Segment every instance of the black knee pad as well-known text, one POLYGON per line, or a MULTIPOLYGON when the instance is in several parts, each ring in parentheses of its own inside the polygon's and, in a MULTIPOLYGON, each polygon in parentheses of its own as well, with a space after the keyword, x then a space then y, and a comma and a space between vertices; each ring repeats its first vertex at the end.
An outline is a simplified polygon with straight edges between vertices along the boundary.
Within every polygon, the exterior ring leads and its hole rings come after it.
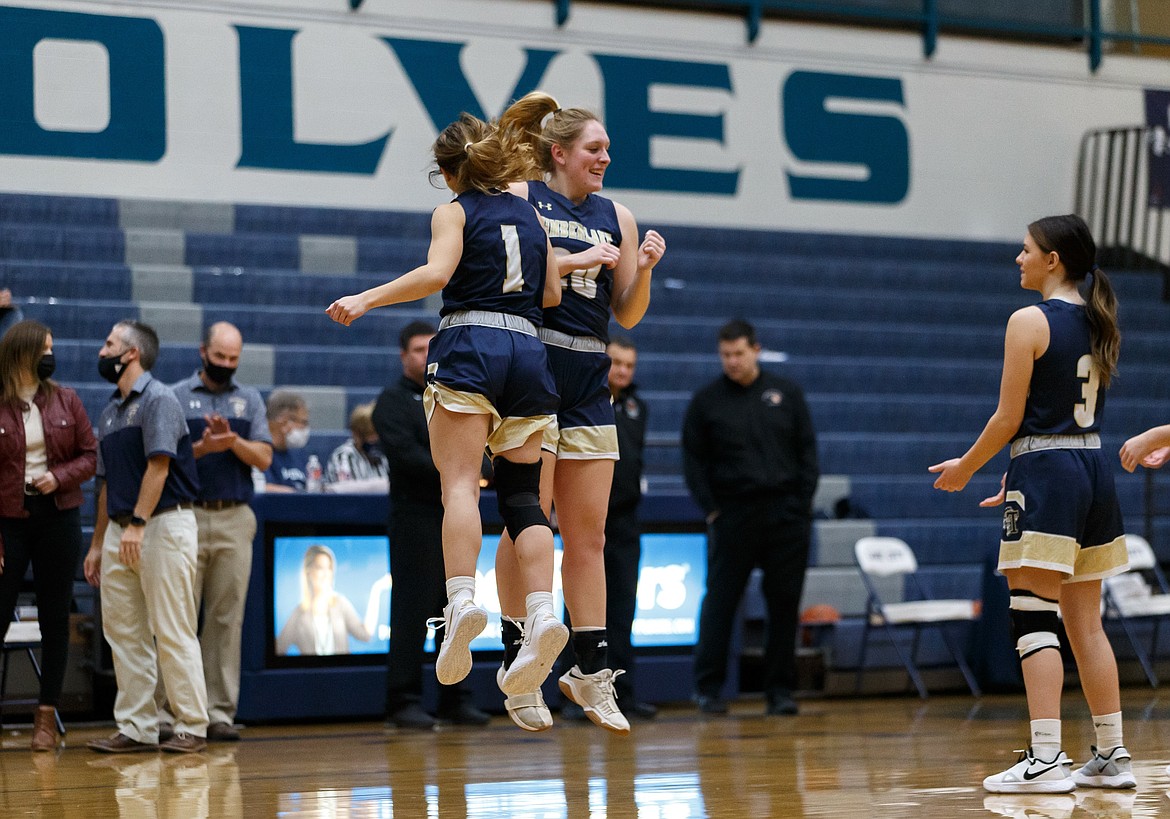
POLYGON ((1012 590, 1009 606, 1012 631, 1012 635, 1016 640, 1016 648, 1022 660, 1041 650, 1049 648, 1059 650, 1060 646, 1058 634, 1060 629, 1059 604, 1055 601, 1040 597, 1030 592, 1021 590, 1012 590))
POLYGON ((539 525, 552 528, 540 505, 539 491, 542 462, 538 460, 533 463, 516 463, 497 456, 493 461, 498 507, 499 512, 509 536, 515 541, 523 530, 531 526, 539 525))

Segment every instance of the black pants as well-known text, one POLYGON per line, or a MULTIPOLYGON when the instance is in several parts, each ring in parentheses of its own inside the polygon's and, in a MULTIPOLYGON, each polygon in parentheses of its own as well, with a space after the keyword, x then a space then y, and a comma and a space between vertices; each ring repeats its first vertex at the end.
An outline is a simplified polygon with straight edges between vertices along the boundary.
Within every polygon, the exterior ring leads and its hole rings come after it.
POLYGON ((725 505, 709 531, 707 589, 702 603, 694 669, 697 694, 719 697, 726 678, 729 648, 737 608, 752 570, 758 566, 763 570, 762 590, 766 604, 768 621, 765 648, 764 686, 766 695, 789 694, 796 686, 795 654, 800 602, 809 550, 811 521, 807 519, 794 520, 783 512, 783 499, 737 502, 725 505))
MULTIPOLYGON (((397 503, 392 508, 389 526, 389 555, 392 580, 390 615, 390 634, 387 671, 387 716, 408 704, 421 702, 423 687, 422 670, 428 618, 441 616, 446 600, 445 574, 442 547, 442 529, 443 511, 441 506, 397 503)), ((464 696, 463 687, 439 685, 439 713, 456 707, 464 696)))
POLYGON ((635 508, 625 512, 615 513, 611 511, 606 520, 604 556, 607 598, 606 620, 609 668, 624 669, 626 673, 615 679, 615 688, 620 706, 631 706, 635 701, 634 657, 631 641, 631 629, 636 610, 637 590, 641 552, 640 529, 635 508))
POLYGON ((57 707, 60 700, 66 670, 69 638, 69 621, 74 580, 82 546, 79 509, 60 511, 49 496, 29 496, 25 505, 31 515, 28 519, 0 518, 0 533, 4 546, 4 569, 0 579, 0 627, 7 628, 13 617, 15 607, 28 566, 32 565, 39 624, 42 636, 40 704, 57 707))

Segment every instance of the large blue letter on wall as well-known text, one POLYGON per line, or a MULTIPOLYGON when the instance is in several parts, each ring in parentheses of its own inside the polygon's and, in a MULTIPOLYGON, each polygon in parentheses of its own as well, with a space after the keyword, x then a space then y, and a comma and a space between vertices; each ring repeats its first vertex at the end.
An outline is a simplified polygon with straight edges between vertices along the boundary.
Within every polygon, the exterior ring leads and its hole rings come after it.
MULTIPOLYGON (((418 95, 436 131, 440 131, 465 112, 484 120, 495 118, 487 115, 467 80, 460 64, 460 56, 466 43, 418 40, 387 37, 383 40, 391 47, 418 95)), ((558 52, 536 49, 525 49, 526 60, 524 69, 513 90, 513 100, 537 88, 549 64, 558 52)))
POLYGON ((292 75, 292 41, 297 31, 237 26, 240 48, 240 72, 242 151, 238 166, 259 168, 373 175, 389 134, 363 144, 343 145, 296 142, 294 135, 294 121, 292 75))
POLYGON ((650 161, 651 140, 655 137, 673 137, 724 141, 723 116, 651 111, 649 104, 650 86, 663 85, 732 90, 728 65, 605 55, 593 55, 604 77, 606 127, 612 142, 613 164, 606 174, 606 185, 623 188, 692 193, 735 194, 739 172, 653 167, 650 161))
POLYGON ((155 20, 15 8, 0 8, 0 153, 42 156, 155 162, 163 156, 166 149, 165 71, 163 34, 155 20), (107 50, 109 70, 109 123, 101 132, 80 132, 43 129, 36 121, 34 90, 34 48, 45 39, 98 43, 107 50))
POLYGON ((783 95, 784 132, 789 148, 798 159, 809 162, 842 163, 863 166, 868 169, 868 179, 853 179, 787 174, 792 198, 799 200, 827 200, 894 204, 903 200, 909 190, 910 178, 909 136, 903 122, 896 117, 857 113, 836 113, 825 109, 830 98, 903 104, 901 79, 817 73, 797 71, 792 73, 784 84, 783 95))

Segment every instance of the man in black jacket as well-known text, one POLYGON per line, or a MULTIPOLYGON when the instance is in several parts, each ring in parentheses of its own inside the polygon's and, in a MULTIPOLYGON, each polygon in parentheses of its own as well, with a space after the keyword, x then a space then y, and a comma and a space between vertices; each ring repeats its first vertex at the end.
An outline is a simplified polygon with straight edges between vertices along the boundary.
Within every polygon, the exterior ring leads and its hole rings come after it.
MULTIPOLYGON (((390 566, 392 578, 386 709, 388 723, 402 728, 431 729, 437 721, 422 708, 422 670, 428 617, 441 615, 446 596, 442 541, 443 511, 439 473, 433 463, 423 402, 428 345, 436 330, 424 321, 413 321, 400 332, 400 352, 403 374, 398 383, 383 390, 376 402, 372 419, 390 469, 390 566)), ((472 705, 469 692, 461 685, 439 687, 438 718, 459 724, 480 725, 488 723, 489 716, 472 705)))
POLYGON ((765 690, 768 714, 790 715, 799 710, 791 695, 796 683, 795 652, 800 600, 809 551, 813 496, 819 475, 815 434, 803 392, 796 383, 759 369, 760 348, 752 325, 735 319, 720 329, 717 342, 724 375, 696 393, 685 416, 682 439, 685 476, 691 493, 706 515, 709 536, 707 586, 701 609, 694 672, 698 706, 707 714, 727 711, 722 695, 735 614, 751 572, 757 565, 763 569, 762 591, 766 602, 768 623, 765 650, 765 690))
POLYGON ((612 667, 627 672, 615 679, 618 707, 629 717, 652 718, 656 713, 655 706, 635 699, 634 656, 631 643, 631 630, 636 608, 641 550, 641 530, 636 512, 642 496, 643 455, 647 426, 647 405, 637 394, 633 381, 637 359, 637 349, 627 337, 614 336, 606 350, 610 357, 609 386, 614 406, 620 460, 616 462, 607 515, 604 554, 607 590, 608 655, 612 667))

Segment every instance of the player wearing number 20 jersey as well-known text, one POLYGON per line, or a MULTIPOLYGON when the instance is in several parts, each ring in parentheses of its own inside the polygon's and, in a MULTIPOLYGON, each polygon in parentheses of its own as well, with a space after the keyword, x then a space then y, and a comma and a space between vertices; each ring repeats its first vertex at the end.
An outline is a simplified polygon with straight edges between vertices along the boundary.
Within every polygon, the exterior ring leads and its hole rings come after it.
POLYGON ((1127 565, 1122 519, 1115 489, 1112 466, 1100 449, 1099 434, 1106 395, 1091 357, 1090 328, 1085 306, 1051 298, 1037 305, 1048 321, 1050 338, 1046 351, 1035 360, 1023 420, 1011 447, 1012 457, 1005 479, 1005 504, 999 569, 1003 570, 1028 566, 1059 571, 1077 580, 1093 580, 1121 573, 1127 565))
POLYGON ((534 432, 552 425, 557 403, 556 390, 537 331, 542 318, 541 299, 546 281, 548 240, 532 205, 510 193, 489 194, 471 189, 455 197, 465 214, 462 257, 442 293, 443 303, 439 331, 429 346, 427 376, 428 388, 423 398, 429 418, 437 403, 455 412, 488 413, 494 418, 488 444, 493 451, 502 452, 519 445, 534 432))
MULTIPOLYGON (((562 300, 559 306, 546 310, 540 338, 545 342, 560 400, 556 430, 546 430, 544 447, 563 459, 618 459, 616 430, 608 384, 609 359, 605 352, 614 279, 612 269, 602 264, 586 270, 575 270, 562 277, 562 300)), ((555 252, 568 256, 602 243, 620 246, 623 237, 613 201, 591 192, 578 204, 555 191, 542 181, 529 181, 528 200, 542 217, 555 252)))
MULTIPOLYGON (((528 200, 537 210, 545 224, 555 252, 559 255, 577 253, 602 243, 620 246, 623 237, 613 201, 596 194, 588 194, 579 205, 553 190, 543 181, 529 181, 528 186, 528 200)), ((572 336, 591 336, 607 343, 613 278, 611 268, 600 265, 588 270, 577 270, 562 279, 562 300, 559 305, 545 311, 544 327, 572 336)))

